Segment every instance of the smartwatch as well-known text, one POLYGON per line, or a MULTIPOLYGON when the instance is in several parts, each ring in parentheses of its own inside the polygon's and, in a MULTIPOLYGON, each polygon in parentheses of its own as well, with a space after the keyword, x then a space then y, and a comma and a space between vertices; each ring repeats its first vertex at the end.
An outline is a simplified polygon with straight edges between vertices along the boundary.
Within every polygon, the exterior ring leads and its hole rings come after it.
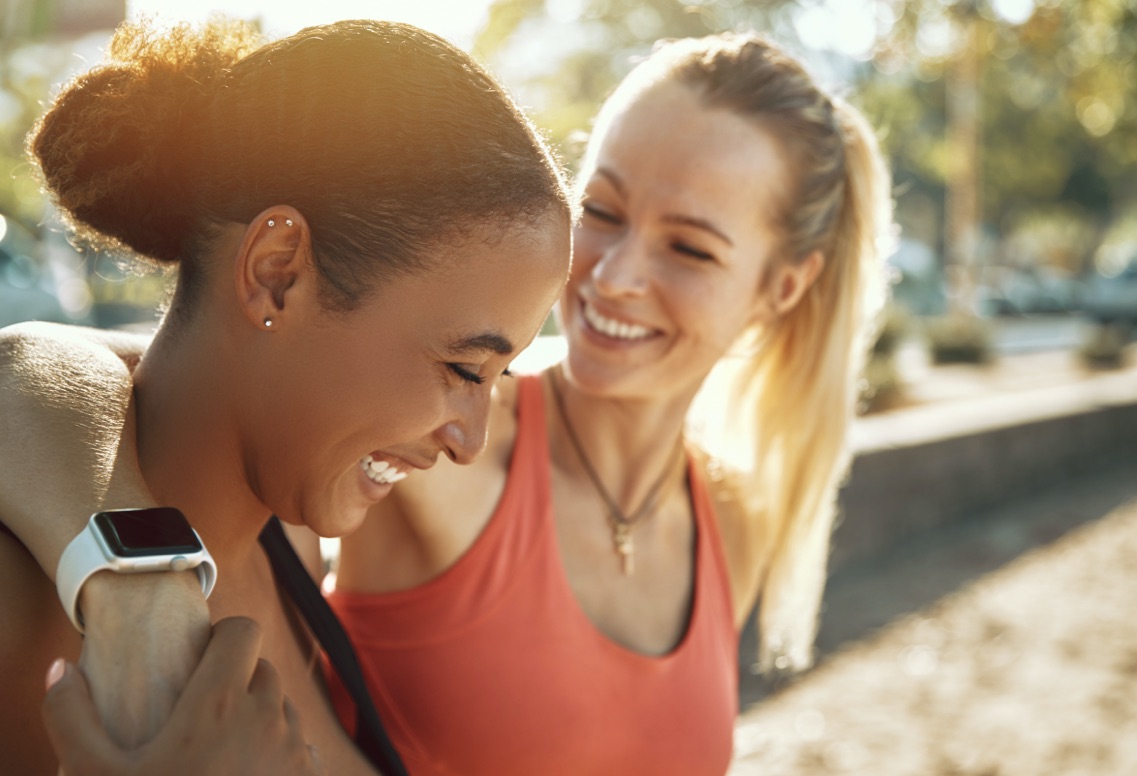
POLYGON ((197 534, 180 511, 171 507, 103 511, 92 515, 85 529, 71 541, 61 556, 56 573, 56 587, 64 608, 75 627, 82 633, 84 626, 78 603, 80 589, 90 576, 102 570, 125 573, 196 570, 206 599, 211 594, 216 578, 216 565, 197 534))

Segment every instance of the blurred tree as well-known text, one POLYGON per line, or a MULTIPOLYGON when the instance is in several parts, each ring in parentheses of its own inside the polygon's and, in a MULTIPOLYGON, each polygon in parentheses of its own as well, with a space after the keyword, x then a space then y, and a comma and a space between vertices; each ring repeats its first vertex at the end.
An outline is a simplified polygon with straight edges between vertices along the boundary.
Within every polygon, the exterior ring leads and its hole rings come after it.
POLYGON ((50 75, 38 67, 29 68, 29 56, 35 57, 35 53, 27 48, 3 46, 0 50, 0 213, 17 221, 31 231, 36 232, 45 212, 45 204, 36 182, 30 175, 30 167, 24 154, 24 139, 47 97, 51 82, 50 75))
POLYGON ((775 0, 771 3, 712 0, 496 0, 476 47, 477 54, 494 63, 532 106, 536 119, 573 158, 573 134, 585 129, 600 100, 630 67, 630 57, 647 52, 655 39, 743 28, 766 31, 817 66, 840 59, 832 69, 851 87, 851 97, 879 128, 895 174, 899 222, 909 234, 932 245, 940 255, 949 254, 945 210, 952 208, 957 259, 978 260, 987 241, 996 245, 996 260, 1020 263, 1035 260, 1057 263, 1073 273, 1084 269, 1110 224, 1137 202, 1137 101, 1126 98, 1137 89, 1137 0, 875 0, 870 7, 877 35, 875 45, 859 60, 830 53, 803 52, 798 31, 803 23, 836 25, 850 0, 775 0), (1031 229, 1049 215, 1082 226, 1064 231, 1072 243, 1042 256, 1004 256, 1007 246, 1000 237, 1031 229))
POLYGON ((658 39, 700 36, 725 29, 743 28, 792 30, 790 12, 795 0, 771 0, 759 3, 746 3, 735 0, 703 0, 696 2, 677 0, 497 0, 490 7, 487 21, 474 42, 474 51, 481 59, 495 64, 532 104, 535 119, 571 159, 579 149, 577 141, 605 96, 633 66, 635 57, 647 54, 658 39))
POLYGON ((915 177, 914 188, 946 192, 961 151, 959 135, 948 130, 950 90, 961 85, 950 75, 970 66, 972 82, 963 89, 975 89, 975 137, 982 154, 972 158, 978 177, 958 183, 971 186, 976 218, 999 234, 1011 234, 1045 210, 1083 221, 1080 244, 1062 254, 1063 269, 1082 272, 1124 202, 1131 206, 1137 193, 1132 172, 1137 161, 1137 105, 1125 98, 1137 84, 1137 3, 1125 0, 889 0, 884 4, 896 22, 878 41, 874 57, 879 69, 895 77, 870 79, 860 85, 866 108, 895 128, 886 141, 898 173, 915 177), (914 132, 894 119, 918 116, 917 126, 932 132, 914 132), (934 132, 934 123, 943 121, 941 134, 934 132))
POLYGON ((24 154, 25 137, 50 95, 50 90, 76 68, 75 41, 89 35, 103 36, 126 17, 126 0, 4 0, 0 10, 0 214, 13 218, 37 234, 47 207, 24 154))

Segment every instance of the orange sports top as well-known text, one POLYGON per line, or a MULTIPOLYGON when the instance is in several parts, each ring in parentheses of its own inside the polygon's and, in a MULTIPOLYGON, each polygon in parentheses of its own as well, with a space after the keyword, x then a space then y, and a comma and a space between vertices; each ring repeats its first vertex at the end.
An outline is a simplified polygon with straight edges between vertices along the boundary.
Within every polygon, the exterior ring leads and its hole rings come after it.
MULTIPOLYGON (((520 378, 517 436, 506 485, 496 511, 473 546, 443 574, 416 588, 381 595, 334 591, 328 598, 355 645, 371 695, 411 775, 450 774, 465 776, 692 776, 725 774, 731 760, 733 725, 737 710, 737 647, 725 563, 709 496, 696 465, 688 464, 697 535, 694 601, 686 634, 673 651, 660 657, 644 656, 612 642, 592 624, 573 595, 560 556, 552 509, 549 455, 540 378, 520 378)), ((332 700, 350 733, 355 718, 352 702, 334 674, 329 676, 332 700)))

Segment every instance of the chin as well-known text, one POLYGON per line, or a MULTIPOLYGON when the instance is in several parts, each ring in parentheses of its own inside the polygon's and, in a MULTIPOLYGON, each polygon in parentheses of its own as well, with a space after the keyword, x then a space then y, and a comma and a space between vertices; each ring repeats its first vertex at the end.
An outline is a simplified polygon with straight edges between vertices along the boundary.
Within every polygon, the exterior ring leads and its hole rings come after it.
POLYGON ((632 368, 615 368, 610 365, 602 365, 580 357, 574 359, 570 353, 566 361, 566 375, 574 388, 584 393, 598 397, 623 397, 635 392, 633 388, 639 370, 632 368))

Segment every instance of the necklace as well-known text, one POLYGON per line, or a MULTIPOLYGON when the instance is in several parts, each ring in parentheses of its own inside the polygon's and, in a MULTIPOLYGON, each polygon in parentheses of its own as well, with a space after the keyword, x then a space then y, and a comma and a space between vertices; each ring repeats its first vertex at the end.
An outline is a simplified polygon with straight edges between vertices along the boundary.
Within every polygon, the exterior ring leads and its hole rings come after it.
MULTIPOLYGON (((568 417, 563 396, 555 373, 550 372, 550 384, 560 418, 572 445, 592 485, 606 505, 608 512, 607 518, 612 534, 613 548, 621 560, 623 574, 630 577, 634 572, 634 543, 632 531, 636 524, 653 512, 672 468, 670 462, 652 485, 640 506, 630 515, 626 515, 604 486, 599 476, 585 452, 582 444, 568 417)), ((675 448, 682 453, 682 434, 675 448)))

